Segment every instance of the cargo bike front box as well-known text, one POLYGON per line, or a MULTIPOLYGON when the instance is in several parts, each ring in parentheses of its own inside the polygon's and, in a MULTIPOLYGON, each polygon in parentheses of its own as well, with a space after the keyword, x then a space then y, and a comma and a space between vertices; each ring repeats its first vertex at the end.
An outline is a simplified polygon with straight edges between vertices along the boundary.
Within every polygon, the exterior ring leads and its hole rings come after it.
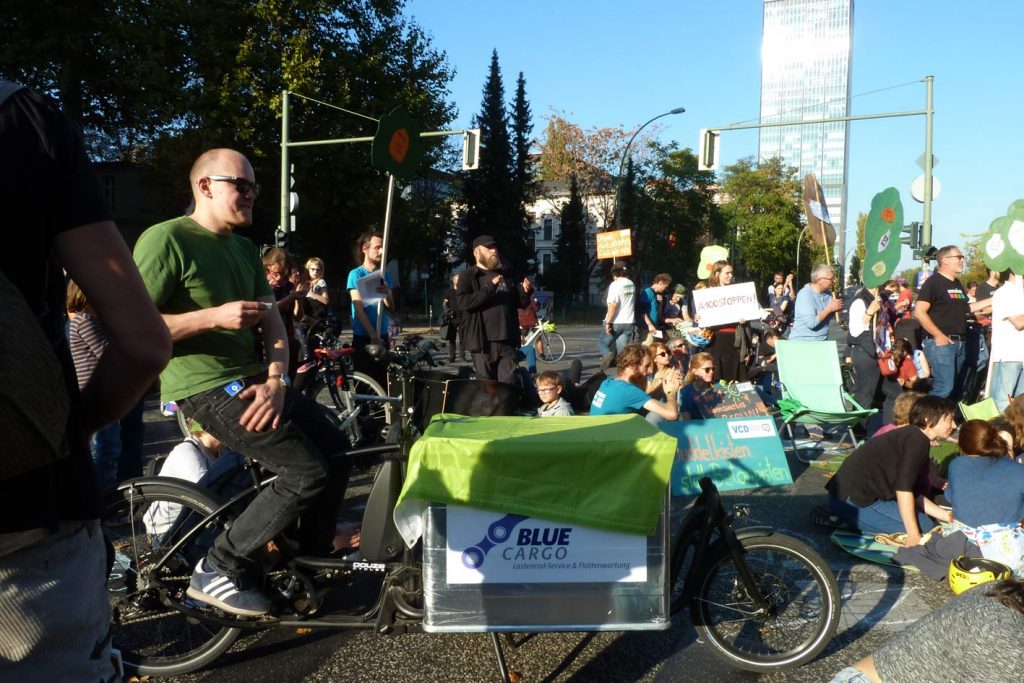
POLYGON ((668 563, 669 500, 666 487, 677 443, 636 416, 549 418, 488 417, 483 419, 441 414, 434 419, 411 453, 407 479, 396 513, 396 522, 409 544, 423 537, 424 629, 429 632, 561 631, 570 630, 660 630, 669 626, 668 563))

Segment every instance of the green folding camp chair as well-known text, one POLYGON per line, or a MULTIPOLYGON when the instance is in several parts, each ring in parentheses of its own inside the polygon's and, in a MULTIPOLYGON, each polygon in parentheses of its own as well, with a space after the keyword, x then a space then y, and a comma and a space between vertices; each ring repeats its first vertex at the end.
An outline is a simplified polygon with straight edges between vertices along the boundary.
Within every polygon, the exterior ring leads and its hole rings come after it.
POLYGON ((988 421, 997 417, 1001 414, 993 398, 989 397, 975 404, 959 403, 959 407, 965 419, 965 420, 978 419, 988 421))
POLYGON ((790 440, 795 457, 799 455, 792 429, 792 424, 817 425, 845 425, 855 448, 859 443, 852 427, 878 411, 863 408, 848 394, 844 391, 836 343, 832 341, 791 341, 779 340, 776 345, 777 362, 783 397, 779 404, 785 428, 790 440))

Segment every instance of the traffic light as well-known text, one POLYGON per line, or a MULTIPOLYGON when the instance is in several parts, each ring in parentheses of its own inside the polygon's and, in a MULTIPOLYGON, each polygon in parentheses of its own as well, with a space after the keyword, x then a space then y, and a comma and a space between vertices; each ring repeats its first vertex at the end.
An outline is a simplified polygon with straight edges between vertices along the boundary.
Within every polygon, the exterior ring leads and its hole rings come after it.
POLYGON ((908 245, 915 254, 915 256, 922 246, 922 236, 923 224, 919 222, 915 221, 903 227, 901 231, 904 235, 900 238, 902 243, 908 245))
MULTIPOLYGON (((293 234, 296 228, 296 214, 299 203, 299 197, 296 191, 289 191, 289 226, 281 228, 293 234)), ((290 164, 289 185, 290 190, 294 188, 295 181, 294 174, 294 164, 290 164)))
POLYGON ((710 170, 714 170, 718 167, 719 159, 719 144, 720 132, 703 128, 700 132, 700 141, 698 155, 698 170, 705 171, 710 170))

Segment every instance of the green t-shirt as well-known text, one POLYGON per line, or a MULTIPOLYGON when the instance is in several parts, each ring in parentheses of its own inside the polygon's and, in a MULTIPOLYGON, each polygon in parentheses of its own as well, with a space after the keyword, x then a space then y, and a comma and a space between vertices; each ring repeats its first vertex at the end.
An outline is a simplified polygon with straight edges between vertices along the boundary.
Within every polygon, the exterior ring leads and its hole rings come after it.
MULTIPOLYGON (((149 294, 163 314, 180 314, 218 306, 233 301, 252 301, 273 295, 266 278, 258 249, 252 241, 235 234, 219 235, 205 229, 188 217, 180 217, 151 227, 142 234, 135 247, 134 258, 149 294)), ((174 342, 172 358, 161 374, 161 401, 179 400, 263 371, 265 367, 259 362, 254 328, 240 330, 215 330, 174 342)))

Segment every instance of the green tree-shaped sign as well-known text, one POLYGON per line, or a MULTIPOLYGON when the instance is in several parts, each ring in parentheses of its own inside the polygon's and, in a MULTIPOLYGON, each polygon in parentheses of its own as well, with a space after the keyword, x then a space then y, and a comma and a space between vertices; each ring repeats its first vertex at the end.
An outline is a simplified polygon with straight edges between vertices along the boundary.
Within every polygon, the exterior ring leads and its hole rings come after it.
POLYGON ((865 254, 863 272, 863 284, 870 288, 880 286, 894 273, 900 258, 901 242, 899 238, 903 225, 903 209, 898 190, 890 187, 875 195, 872 201, 871 210, 868 216, 865 231, 865 254))
POLYGON ((415 175, 423 158, 425 149, 420 138, 421 127, 403 107, 397 107, 381 119, 372 143, 371 162, 374 167, 387 172, 401 179, 408 179, 415 175))

